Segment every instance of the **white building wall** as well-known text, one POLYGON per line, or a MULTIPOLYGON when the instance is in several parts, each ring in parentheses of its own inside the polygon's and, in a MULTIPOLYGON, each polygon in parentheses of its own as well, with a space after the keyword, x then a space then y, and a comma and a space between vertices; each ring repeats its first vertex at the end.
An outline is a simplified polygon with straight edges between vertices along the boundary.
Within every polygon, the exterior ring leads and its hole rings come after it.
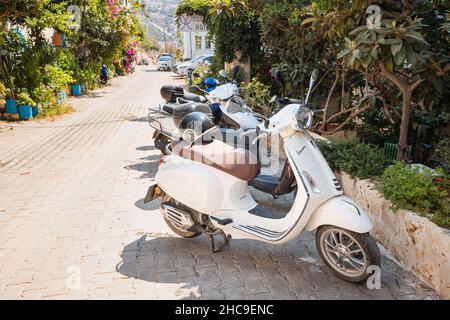
POLYGON ((213 54, 214 50, 214 45, 211 40, 211 47, 209 48, 206 47, 208 33, 203 31, 204 32, 183 32, 183 59, 190 59, 196 56, 209 54, 213 54), (201 36, 201 43, 200 48, 197 48, 196 43, 196 36, 201 36))

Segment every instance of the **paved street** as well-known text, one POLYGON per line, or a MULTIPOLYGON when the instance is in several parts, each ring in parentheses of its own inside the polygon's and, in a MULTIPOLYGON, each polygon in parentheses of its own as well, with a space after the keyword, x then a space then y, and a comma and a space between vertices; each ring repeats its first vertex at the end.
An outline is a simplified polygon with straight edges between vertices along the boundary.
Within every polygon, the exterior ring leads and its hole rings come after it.
POLYGON ((438 298, 410 273, 405 271, 388 258, 383 257, 382 289, 369 290, 365 284, 356 285, 340 280, 318 258, 312 234, 305 234, 300 238, 284 246, 272 246, 252 241, 232 240, 230 250, 212 255, 209 240, 204 236, 191 240, 183 239, 174 235, 164 223, 156 204, 144 206, 142 200, 147 189, 148 178, 154 175, 160 157, 152 142, 152 132, 146 121, 147 108, 160 102, 159 90, 162 84, 177 82, 171 73, 156 72, 150 67, 138 69, 132 76, 113 80, 113 84, 89 96, 74 100, 76 112, 52 121, 30 121, 25 124, 0 122, 0 298, 5 299, 199 299, 413 299, 438 298))

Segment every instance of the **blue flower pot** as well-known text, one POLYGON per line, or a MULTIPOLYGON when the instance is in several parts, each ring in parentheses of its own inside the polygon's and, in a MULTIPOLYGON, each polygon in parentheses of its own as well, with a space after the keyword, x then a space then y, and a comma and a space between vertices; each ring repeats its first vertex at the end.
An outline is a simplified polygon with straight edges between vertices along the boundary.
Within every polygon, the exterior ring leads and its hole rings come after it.
POLYGON ((6 113, 9 114, 17 114, 18 110, 17 109, 17 105, 16 100, 6 100, 6 113))
POLYGON ((74 96, 78 96, 81 95, 81 86, 79 85, 73 85, 72 88, 72 93, 74 96))
POLYGON ((21 105, 22 106, 18 106, 19 118, 19 119, 23 120, 27 120, 31 118, 33 115, 33 111, 31 106, 21 105))
MULTIPOLYGON (((62 91, 57 94, 57 103, 58 105, 62 105, 63 102, 67 99, 67 95, 66 92, 62 91)), ((80 92, 82 91, 81 89, 80 92)))
POLYGON ((64 101, 66 100, 66 92, 62 91, 63 92, 59 92, 58 95, 59 100, 64 101))
POLYGON ((39 113, 38 106, 34 106, 33 108, 32 106, 32 116, 34 117, 38 116, 39 113))

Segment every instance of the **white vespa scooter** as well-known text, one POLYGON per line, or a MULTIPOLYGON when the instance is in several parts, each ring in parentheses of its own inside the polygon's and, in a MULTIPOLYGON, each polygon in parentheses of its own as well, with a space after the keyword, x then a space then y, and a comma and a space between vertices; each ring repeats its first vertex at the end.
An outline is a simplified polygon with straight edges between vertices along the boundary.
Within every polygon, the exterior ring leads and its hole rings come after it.
POLYGON ((186 238, 193 238, 204 232, 210 236, 214 250, 214 234, 220 234, 224 237, 226 246, 231 238, 251 239, 273 244, 283 244, 298 237, 303 230, 311 231, 316 230, 316 245, 321 258, 339 277, 352 282, 360 282, 368 277, 368 266, 381 264, 379 248, 369 233, 373 226, 366 213, 353 201, 344 195, 341 186, 312 138, 307 131, 311 126, 314 113, 307 105, 310 93, 317 76, 315 71, 311 78, 309 92, 304 104, 289 104, 257 128, 259 138, 279 135, 283 141, 287 160, 282 176, 276 179, 279 184, 273 183, 274 179, 268 179, 257 177, 260 167, 254 156, 246 150, 235 149, 218 140, 200 145, 185 142, 172 144, 171 154, 163 158, 155 178, 152 182, 144 202, 148 203, 162 196, 161 211, 168 226, 177 234, 186 238), (258 189, 276 196, 294 192, 295 199, 292 207, 286 216, 282 217, 265 213, 264 208, 255 201, 249 190, 249 184, 258 189))

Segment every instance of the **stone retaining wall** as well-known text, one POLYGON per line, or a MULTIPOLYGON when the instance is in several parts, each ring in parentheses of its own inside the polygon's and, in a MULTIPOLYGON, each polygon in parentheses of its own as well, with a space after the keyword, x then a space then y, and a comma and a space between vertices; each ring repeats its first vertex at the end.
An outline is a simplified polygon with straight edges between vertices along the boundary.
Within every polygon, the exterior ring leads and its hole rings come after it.
POLYGON ((389 201, 383 198, 374 188, 374 184, 369 180, 356 180, 343 172, 339 177, 346 194, 360 204, 370 215, 374 224, 374 228, 371 233, 390 253, 406 267, 445 298, 450 299, 450 231, 439 227, 427 219, 413 212, 402 210, 394 213, 390 208, 389 201))

